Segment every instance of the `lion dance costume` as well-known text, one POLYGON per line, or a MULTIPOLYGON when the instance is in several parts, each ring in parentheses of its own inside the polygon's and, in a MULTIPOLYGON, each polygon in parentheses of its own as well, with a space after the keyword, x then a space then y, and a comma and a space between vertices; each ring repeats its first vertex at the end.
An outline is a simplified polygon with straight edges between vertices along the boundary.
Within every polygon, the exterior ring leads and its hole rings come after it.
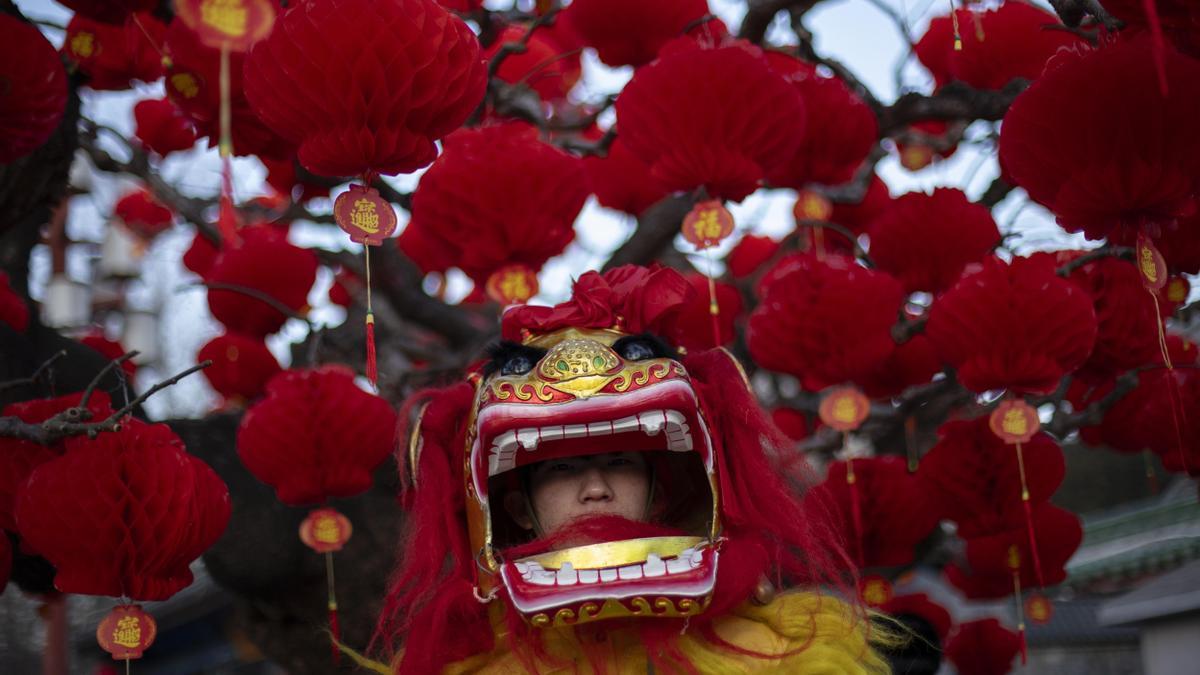
POLYGON ((889 668, 871 644, 875 634, 863 610, 835 595, 852 588, 846 558, 817 520, 805 517, 793 477, 773 450, 785 444, 762 413, 736 360, 721 348, 681 356, 669 345, 676 334, 675 317, 694 291, 673 269, 626 266, 602 274, 588 271, 575 283, 571 300, 553 307, 521 306, 503 315, 503 341, 463 384, 418 395, 406 406, 414 423, 402 469, 409 520, 399 568, 390 585, 375 640, 391 663, 377 670, 404 673, 881 673, 889 668), (652 521, 627 528, 607 517, 582 525, 589 543, 563 546, 551 536, 529 541, 502 507, 504 491, 517 488, 520 468, 550 458, 644 449, 653 481, 652 521))

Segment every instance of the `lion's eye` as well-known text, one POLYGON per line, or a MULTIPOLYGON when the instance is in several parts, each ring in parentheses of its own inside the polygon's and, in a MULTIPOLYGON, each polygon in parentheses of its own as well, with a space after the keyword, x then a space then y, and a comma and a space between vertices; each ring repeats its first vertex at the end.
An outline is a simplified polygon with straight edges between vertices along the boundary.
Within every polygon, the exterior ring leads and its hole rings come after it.
POLYGON ((654 358, 656 354, 653 346, 642 340, 627 340, 616 346, 617 350, 621 357, 628 361, 634 361, 654 358))
POLYGON ((500 371, 502 376, 527 374, 533 369, 534 363, 528 355, 522 354, 510 356, 503 364, 500 371))

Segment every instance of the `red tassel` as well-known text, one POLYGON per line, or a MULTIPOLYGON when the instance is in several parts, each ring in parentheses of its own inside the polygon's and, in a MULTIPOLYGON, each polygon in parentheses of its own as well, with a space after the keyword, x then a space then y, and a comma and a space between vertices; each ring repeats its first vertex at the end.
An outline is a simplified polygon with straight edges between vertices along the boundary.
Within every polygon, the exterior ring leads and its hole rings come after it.
POLYGON ((374 318, 373 313, 368 312, 366 316, 366 374, 373 386, 377 386, 377 360, 374 329, 374 318))
POLYGON ((331 600, 328 606, 329 623, 330 631, 332 636, 331 647, 331 654, 334 664, 340 663, 340 651, 339 644, 341 641, 341 635, 336 602, 331 600))
POLYGON ((854 529, 856 562, 860 570, 864 567, 864 557, 862 537, 862 514, 857 482, 853 467, 853 457, 847 457, 847 474, 846 479, 850 488, 851 498, 852 521, 854 529))
POLYGON ((1031 555, 1039 587, 1044 588, 1045 584, 1039 555, 1033 520, 1029 493, 1026 480, 1023 459, 1023 451, 1020 441, 1015 448, 1017 453, 1021 484, 1021 496, 1024 512, 1031 555))

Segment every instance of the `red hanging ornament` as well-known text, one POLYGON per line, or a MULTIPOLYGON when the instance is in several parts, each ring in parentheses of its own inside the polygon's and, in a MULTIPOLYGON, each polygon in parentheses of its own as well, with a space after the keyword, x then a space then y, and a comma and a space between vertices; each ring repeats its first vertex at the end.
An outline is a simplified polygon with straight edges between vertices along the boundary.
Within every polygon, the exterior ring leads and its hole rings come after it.
POLYGON ((1153 37, 1156 32, 1160 32, 1161 36, 1154 39, 1167 39, 1179 50, 1194 57, 1200 57, 1200 7, 1188 0, 1153 0, 1153 5, 1148 4, 1146 0, 1107 0, 1104 5, 1106 10, 1125 24, 1121 32, 1123 36, 1147 32, 1153 37), (1157 16, 1158 29, 1153 26, 1155 22, 1148 10, 1153 7, 1157 16))
POLYGON ((0 48, 0 104, 0 164, 7 164, 28 154, 44 144, 58 126, 64 113, 67 99, 67 77, 55 48, 35 26, 8 14, 0 14, 0 34, 6 36, 0 48))
POLYGON ((1127 39, 1102 48, 1065 51, 1051 61, 1045 74, 1015 100, 1007 114, 1000 142, 1000 160, 1010 177, 1034 199, 1054 211, 1062 228, 1098 239, 1127 230, 1139 231, 1147 224, 1166 224, 1195 212, 1200 188, 1200 128, 1191 122, 1200 117, 1200 91, 1193 84, 1200 79, 1200 62, 1168 49, 1164 56, 1170 95, 1165 97, 1154 78, 1146 74, 1154 70, 1153 48, 1147 39, 1127 39))
POLYGON ((870 224, 871 256, 878 268, 895 276, 908 292, 922 291, 938 294, 954 285, 968 265, 982 261, 1000 242, 1000 233, 987 207, 971 202, 960 189, 938 188, 932 194, 910 193, 897 198, 889 209, 870 224))
POLYGON ((220 249, 201 233, 197 232, 194 236, 192 243, 182 257, 181 261, 185 268, 201 277, 205 277, 220 253, 220 249))
POLYGON ((869 233, 869 227, 874 220, 889 209, 894 201, 886 184, 875 174, 871 179, 861 200, 847 203, 833 202, 829 220, 848 229, 855 234, 869 233))
POLYGON ((616 103, 619 133, 627 148, 650 167, 650 173, 671 191, 692 191, 703 186, 709 198, 740 201, 756 189, 763 178, 793 157, 803 138, 805 110, 801 93, 772 70, 760 49, 740 40, 708 48, 682 37, 666 46, 658 60, 636 71, 616 103))
POLYGON ((186 452, 177 436, 166 425, 152 425, 126 418, 119 431, 102 433, 93 440, 81 436, 65 440, 66 454, 35 468, 18 494, 15 513, 20 536, 56 567, 55 587, 62 592, 125 597, 137 600, 164 600, 193 581, 188 565, 217 540, 230 518, 229 492, 210 467, 186 452))
POLYGON ((977 392, 1006 388, 1017 392, 1048 393, 1056 387, 1063 376, 1079 367, 1091 352, 1097 331, 1095 314, 1089 297, 1076 285, 1056 275, 1052 259, 1038 258, 1015 258, 1007 264, 995 258, 986 259, 979 270, 967 274, 932 306, 925 331, 944 361, 956 368, 958 380, 968 389, 977 392))
POLYGON ((503 306, 525 303, 538 292, 538 282, 536 272, 524 265, 517 264, 503 267, 490 275, 485 286, 486 291, 489 297, 503 306))
POLYGON ((459 127, 478 104, 484 93, 486 74, 477 41, 467 25, 431 0, 399 0, 383 3, 368 0, 312 0, 280 16, 278 29, 251 49, 244 66, 246 95, 257 113, 273 130, 299 144, 299 163, 318 176, 359 176, 371 171, 387 175, 412 171, 430 163, 436 157, 435 141, 459 127), (322 53, 330 57, 314 61, 303 54, 322 53))
POLYGON ((854 379, 857 383, 870 398, 889 398, 897 396, 910 387, 929 383, 936 374, 942 371, 943 365, 932 343, 926 336, 918 334, 896 347, 877 369, 854 379))
POLYGON ((398 223, 396 214, 390 203, 382 197, 376 189, 355 184, 351 184, 348 190, 340 194, 334 203, 334 216, 338 226, 349 235, 352 242, 378 246, 395 231, 398 223))
POLYGON ((214 390, 226 399, 239 404, 255 399, 262 394, 268 381, 283 370, 261 338, 232 333, 228 333, 214 338, 201 347, 197 355, 197 361, 212 360, 212 365, 202 371, 214 390))
MULTIPOLYGON (((649 3, 632 0, 577 0, 562 11, 559 20, 569 25, 579 36, 585 45, 595 48, 601 61, 612 67, 645 65, 654 59, 663 45, 689 28, 696 33, 706 29, 697 25, 697 21, 709 13, 706 0, 665 0, 649 3)), ((721 32, 720 28, 713 26, 707 30, 721 32)))
POLYGON ((902 135, 894 141, 901 166, 910 171, 919 171, 929 166, 936 160, 943 160, 955 155, 958 146, 957 142, 950 134, 950 124, 942 120, 922 120, 911 124, 902 135))
POLYGON ((286 234, 273 227, 260 225, 241 229, 241 242, 222 249, 207 272, 206 280, 209 284, 228 285, 238 289, 209 288, 208 303, 213 316, 231 331, 257 337, 265 336, 280 329, 289 317, 273 305, 277 303, 298 313, 306 309, 308 294, 316 278, 318 262, 312 251, 288 243, 286 234), (259 295, 273 299, 274 303, 264 301, 259 295), (249 294, 241 289, 249 289, 249 294))
POLYGON ((354 384, 352 372, 343 368, 323 367, 318 369, 285 371, 268 382, 265 397, 248 411, 240 424, 237 443, 239 456, 248 469, 260 480, 274 488, 280 501, 291 505, 314 504, 330 498, 353 496, 369 488, 372 481, 372 471, 391 454, 397 415, 385 400, 364 391, 354 384))
POLYGON ((275 19, 275 5, 269 0, 176 0, 175 11, 178 19, 195 32, 203 44, 214 49, 227 49, 238 52, 245 52, 256 42, 266 37, 270 32, 275 19))
POLYGON ((97 640, 103 650, 111 654, 113 660, 124 660, 139 659, 153 643, 157 635, 157 625, 153 617, 143 611, 139 605, 119 605, 101 620, 96 631, 97 640))
POLYGON ((300 537, 304 544, 318 553, 328 553, 340 551, 352 536, 353 530, 352 525, 348 518, 336 510, 329 508, 320 508, 312 510, 301 523, 299 530, 300 537))
POLYGON ((785 407, 777 407, 770 410, 770 416, 773 423, 787 438, 797 441, 802 440, 810 436, 815 430, 812 426, 806 414, 799 410, 785 407))
POLYGON ((843 257, 828 255, 823 262, 809 255, 794 255, 783 259, 762 278, 759 289, 760 302, 748 320, 746 338, 751 355, 760 366, 799 377, 807 390, 817 390, 871 373, 883 363, 896 347, 890 332, 901 307, 903 293, 899 283, 887 274, 866 269, 843 257))
POLYGON ((720 200, 708 200, 697 203, 683 219, 681 230, 683 238, 699 250, 707 249, 717 245, 732 233, 735 224, 732 216, 720 200))
POLYGON ((196 144, 197 136, 194 125, 171 100, 165 98, 156 100, 149 99, 138 102, 134 107, 134 115, 136 123, 135 136, 145 147, 162 157, 174 152, 190 149, 196 144))
POLYGON ((423 176, 413 196, 412 217, 405 234, 412 231, 427 244, 428 263, 447 259, 482 286, 501 266, 520 263, 537 271, 549 258, 560 253, 574 237, 573 225, 587 197, 587 184, 581 161, 538 139, 534 127, 515 122, 478 129, 461 129, 445 140, 443 153, 423 176))
POLYGON ((766 57, 771 67, 800 93, 805 105, 806 117, 803 139, 793 155, 766 176, 768 181, 774 187, 802 188, 809 183, 836 185, 850 181, 878 139, 878 121, 873 111, 839 79, 820 75, 814 66, 782 52, 766 51, 766 57))

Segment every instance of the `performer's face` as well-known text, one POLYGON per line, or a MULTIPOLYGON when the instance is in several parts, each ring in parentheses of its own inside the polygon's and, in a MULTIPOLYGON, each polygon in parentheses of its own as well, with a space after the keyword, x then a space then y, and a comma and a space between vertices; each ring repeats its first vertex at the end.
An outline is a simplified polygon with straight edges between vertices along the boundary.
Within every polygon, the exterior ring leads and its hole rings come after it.
POLYGON ((552 534, 561 526, 577 518, 592 515, 615 515, 638 521, 646 519, 650 486, 646 459, 641 452, 615 452, 594 455, 547 460, 532 467, 529 484, 528 507, 520 493, 511 493, 506 505, 510 513, 520 526, 526 529, 533 529, 533 523, 529 515, 530 508, 545 534, 552 534))

